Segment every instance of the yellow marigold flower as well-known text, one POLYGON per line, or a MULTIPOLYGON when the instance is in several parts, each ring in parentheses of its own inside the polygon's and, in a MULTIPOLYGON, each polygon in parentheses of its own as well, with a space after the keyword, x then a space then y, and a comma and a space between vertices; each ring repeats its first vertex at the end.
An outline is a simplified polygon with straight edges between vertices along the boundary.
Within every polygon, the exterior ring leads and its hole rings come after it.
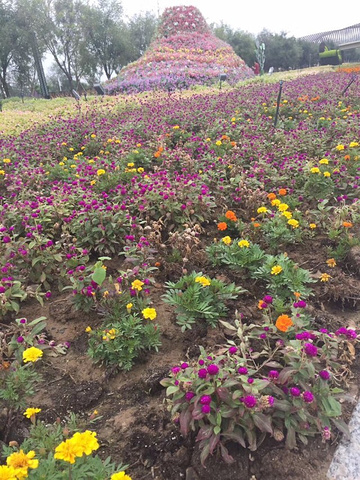
POLYGON ((284 211, 288 210, 289 206, 288 205, 284 203, 280 203, 278 206, 278 208, 280 212, 284 212, 284 211))
POLYGON ((85 330, 86 333, 90 333, 92 330, 93 329, 89 326, 87 326, 85 330))
POLYGON ((36 414, 41 412, 41 409, 39 408, 27 408, 25 412, 24 411, 24 416, 29 419, 36 414))
POLYGON ((317 226, 315 223, 310 223, 309 225, 310 229, 314 229, 318 227, 317 226))
POLYGON ((137 143, 136 145, 139 149, 142 145, 141 143, 137 143))
POLYGON ((282 268, 280 265, 275 265, 277 266, 272 267, 271 272, 272 275, 277 275, 281 273, 283 269, 282 268))
POLYGON ((216 145, 218 146, 222 145, 222 143, 219 139, 217 142, 216 140, 216 145))
POLYGON ((205 277, 203 276, 198 276, 200 277, 196 277, 195 280, 196 283, 200 283, 203 287, 208 286, 211 284, 211 281, 205 277))
POLYGON ((250 245, 249 241, 245 240, 241 240, 238 242, 238 246, 241 248, 248 248, 250 245))
POLYGON ((177 125, 176 125, 172 127, 174 130, 181 128, 177 125))
POLYGON ((144 284, 145 283, 137 279, 133 281, 131 285, 133 290, 141 291, 142 289, 142 287, 144 284))
POLYGON ((350 142, 349 147, 350 148, 354 148, 359 146, 359 143, 357 142, 350 142))
POLYGON ((3 176, 5 175, 5 171, 4 170, 0 170, 0 175, 4 175, 3 176))
POLYGON ((96 162, 92 159, 89 159, 88 162, 90 164, 92 164, 96 162))
POLYGON ((38 348, 34 347, 30 347, 23 352, 23 359, 24 363, 31 362, 35 362, 40 358, 43 356, 43 351, 38 348))
POLYGON ((344 150, 345 146, 344 148, 344 145, 340 144, 338 145, 334 148, 338 151, 340 151, 344 150))
POLYGON ((126 165, 130 168, 134 167, 134 163, 132 162, 131 162, 126 165))
POLYGON ((133 306, 133 303, 128 303, 126 306, 126 307, 129 311, 133 306))
POLYGON ((319 163, 322 164, 328 164, 329 162, 327 158, 324 158, 320 160, 319 163))
POLYGON ((287 223, 294 228, 294 229, 299 227, 299 223, 298 221, 294 219, 289 219, 287 223))
POLYGON ((310 170, 310 172, 314 174, 319 173, 320 173, 320 169, 317 167, 312 167, 310 170))
POLYGON ((84 433, 76 432, 71 439, 71 440, 79 449, 82 453, 76 456, 81 456, 82 454, 89 455, 94 451, 99 448, 99 444, 96 438, 96 432, 86 430, 84 433))
POLYGON ((227 245, 231 244, 231 240, 232 241, 230 236, 226 236, 221 239, 224 244, 227 245))
POLYGON ((154 319, 156 318, 157 314, 155 309, 153 308, 144 308, 146 309, 142 310, 142 313, 145 319, 155 320, 154 319))
POLYGON ((11 467, 5 465, 1 465, 0 468, 0 480, 17 480, 16 473, 15 469, 11 467))
POLYGON ((91 134, 90 137, 92 138, 96 138, 96 134, 91 134))
POLYGON ((267 208, 263 206, 261 208, 260 206, 257 210, 257 212, 258 214, 267 213, 267 208))
POLYGON ((138 173, 143 173, 144 172, 144 168, 142 167, 140 167, 137 169, 138 173))
POLYGON ((276 198, 272 200, 271 203, 272 206, 279 206, 281 203, 282 202, 278 199, 276 198))
POLYGON ((8 158, 4 158, 6 159, 3 159, 3 163, 8 164, 12 163, 10 162, 12 161, 8 158))
POLYGON ((22 449, 18 452, 15 452, 6 458, 7 467, 11 467, 15 469, 16 478, 19 479, 26 478, 28 475, 28 468, 35 469, 38 467, 39 461, 36 459, 34 459, 35 455, 35 451, 30 451, 26 454, 22 449))
POLYGON ((287 218, 288 220, 292 218, 292 213, 288 211, 285 211, 284 213, 283 211, 281 215, 287 218))
POLYGON ((330 281, 328 280, 332 278, 329 274, 325 273, 322 273, 320 277, 320 281, 323 282, 327 282, 330 281))
POLYGON ((111 480, 132 480, 130 476, 125 474, 125 472, 123 472, 113 473, 110 479, 111 480))
POLYGON ((236 118, 234 117, 232 117, 231 122, 235 122, 236 120, 236 118))
POLYGON ((331 175, 331 173, 327 171, 325 171, 324 173, 323 171, 323 176, 326 177, 330 177, 331 175))
POLYGON ((98 169, 97 172, 97 176, 100 176, 105 174, 107 172, 103 169, 98 169))
POLYGON ((331 259, 326 260, 327 265, 332 268, 336 266, 336 262, 334 258, 329 258, 331 259))
POLYGON ((74 465, 76 457, 80 457, 83 453, 81 447, 75 443, 74 443, 72 439, 68 439, 58 445, 55 449, 54 458, 62 460, 74 465))
POLYGON ((91 182, 90 180, 90 185, 95 185, 96 184, 96 180, 92 180, 91 182))

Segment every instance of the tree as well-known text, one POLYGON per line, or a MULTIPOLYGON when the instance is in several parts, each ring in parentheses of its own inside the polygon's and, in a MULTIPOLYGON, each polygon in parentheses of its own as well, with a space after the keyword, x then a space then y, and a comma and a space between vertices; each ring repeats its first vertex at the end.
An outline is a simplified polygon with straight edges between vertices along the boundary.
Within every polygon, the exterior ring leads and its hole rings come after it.
POLYGON ((27 32, 23 28, 19 11, 11 2, 0 0, 0 86, 4 97, 9 97, 11 92, 11 88, 9 80, 15 74, 20 78, 23 84, 27 81, 26 77, 29 77, 30 66, 31 60, 27 32))
POLYGON ((234 49, 235 53, 243 59, 248 66, 252 66, 256 60, 256 57, 254 52, 255 38, 253 34, 239 30, 233 30, 229 25, 221 23, 220 25, 211 25, 213 31, 216 36, 230 45, 234 49))
POLYGON ((87 44, 91 53, 101 67, 107 78, 110 79, 113 73, 119 71, 121 67, 127 64, 131 58, 131 47, 129 35, 129 31, 122 19, 122 5, 116 0, 99 0, 96 6, 85 5, 82 9, 82 27, 87 44))
POLYGON ((130 42, 131 46, 131 61, 135 61, 143 55, 149 46, 155 35, 156 30, 158 23, 156 16, 150 12, 146 12, 143 14, 138 14, 133 16, 128 23, 129 35, 130 42))

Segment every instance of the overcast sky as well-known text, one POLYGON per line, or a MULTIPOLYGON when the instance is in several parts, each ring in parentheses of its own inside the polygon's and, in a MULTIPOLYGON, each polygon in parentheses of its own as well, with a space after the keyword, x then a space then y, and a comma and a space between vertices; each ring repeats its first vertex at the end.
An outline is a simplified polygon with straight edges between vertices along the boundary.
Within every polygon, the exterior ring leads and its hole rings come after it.
POLYGON ((360 13, 359 0, 347 0, 335 4, 329 1, 317 0, 301 0, 297 2, 286 0, 248 0, 244 1, 236 0, 127 0, 121 0, 125 15, 130 17, 138 13, 148 11, 161 15, 166 7, 185 5, 191 5, 197 7, 203 15, 208 23, 218 23, 222 21, 233 28, 255 34, 259 33, 265 28, 273 33, 285 32, 290 36, 300 37, 305 35, 344 28, 360 22, 360 15, 356 16, 356 12, 360 13))

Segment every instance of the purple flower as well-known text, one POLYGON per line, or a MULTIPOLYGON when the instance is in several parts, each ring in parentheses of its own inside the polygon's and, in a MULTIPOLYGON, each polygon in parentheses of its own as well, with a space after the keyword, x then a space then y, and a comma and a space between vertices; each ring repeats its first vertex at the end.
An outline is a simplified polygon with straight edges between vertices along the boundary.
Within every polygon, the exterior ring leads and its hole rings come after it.
POLYGON ((324 380, 329 380, 330 378, 330 374, 327 370, 323 370, 319 372, 319 376, 324 380))
POLYGON ((266 339, 267 338, 267 334, 265 333, 263 333, 259 335, 259 338, 262 339, 266 339))
POLYGON ((19 336, 17 339, 18 344, 19 343, 22 343, 24 341, 24 337, 23 336, 19 336))
POLYGON ((254 396, 250 395, 244 397, 243 402, 247 408, 252 408, 256 406, 257 402, 256 398, 254 396))
POLYGON ((207 371, 205 368, 203 368, 199 370, 198 373, 198 377, 202 379, 205 379, 207 375, 208 372, 207 371))
POLYGON ((237 347, 233 346, 229 348, 229 354, 231 354, 231 355, 236 353, 237 351, 237 347))
POLYGON ((290 394, 294 397, 299 397, 301 393, 299 388, 295 387, 291 387, 290 390, 290 394))
POLYGON ((277 379, 279 376, 279 372, 276 370, 270 370, 268 374, 268 377, 271 379, 277 379))
POLYGON ((216 375, 219 371, 219 367, 215 364, 210 364, 207 368, 207 372, 211 375, 216 375))
POLYGON ((202 365, 200 366, 204 365, 205 361, 204 363, 204 360, 200 359, 202 360, 199 360, 198 364, 199 362, 199 365, 202 365))
POLYGON ((179 366, 175 366, 174 368, 173 366, 171 370, 174 375, 175 375, 181 371, 181 368, 179 366))
POLYGON ((298 304, 298 308, 305 308, 307 305, 305 301, 301 300, 300 300, 296 303, 298 304))
POLYGON ((27 323, 27 319, 26 318, 22 318, 21 320, 20 318, 20 323, 22 324, 26 324, 27 323))
POLYGON ((245 367, 239 367, 238 369, 238 373, 242 375, 246 375, 248 373, 248 369, 245 367))
POLYGON ((181 364, 181 368, 184 370, 188 368, 189 367, 188 363, 185 362, 181 364))
POLYGON ((304 350, 307 355, 313 357, 317 356, 318 350, 316 346, 310 343, 305 343, 304 346, 304 350))
POLYGON ((312 403, 314 400, 314 395, 309 391, 305 391, 302 396, 303 396, 304 401, 307 403, 312 403))
POLYGON ((11 238, 8 236, 4 236, 3 239, 3 243, 9 243, 11 242, 11 238))
POLYGON ((212 399, 211 400, 211 396, 207 395, 203 395, 200 399, 200 403, 203 405, 205 405, 210 404, 212 399))
POLYGON ((187 392, 186 391, 185 397, 188 402, 192 400, 191 399, 195 396, 195 393, 191 391, 187 392))
POLYGON ((207 414, 209 414, 211 410, 211 409, 210 405, 206 404, 202 406, 202 413, 207 414))
POLYGON ((265 295, 267 296, 264 296, 263 301, 264 302, 268 304, 272 304, 273 301, 273 297, 269 295, 265 295))
POLYGON ((254 381, 254 379, 252 378, 248 378, 247 381, 247 383, 252 384, 254 381))
POLYGON ((0 286, 0 294, 5 292, 6 290, 4 286, 0 286))
POLYGON ((45 293, 45 297, 48 299, 51 298, 52 294, 50 291, 48 291, 45 293))

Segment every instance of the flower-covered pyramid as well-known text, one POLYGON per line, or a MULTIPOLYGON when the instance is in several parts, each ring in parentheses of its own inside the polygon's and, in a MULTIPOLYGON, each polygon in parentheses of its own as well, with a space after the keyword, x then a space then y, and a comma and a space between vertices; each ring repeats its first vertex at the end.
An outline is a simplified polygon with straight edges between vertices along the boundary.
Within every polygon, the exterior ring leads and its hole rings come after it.
POLYGON ((110 93, 121 92, 138 92, 156 89, 161 90, 179 88, 187 88, 196 84, 210 85, 219 81, 220 74, 226 74, 228 83, 234 84, 239 81, 253 76, 253 72, 228 44, 214 36, 199 10, 192 6, 180 6, 166 8, 160 21, 156 39, 141 58, 123 68, 118 77, 109 81, 106 86, 106 90, 110 93))

